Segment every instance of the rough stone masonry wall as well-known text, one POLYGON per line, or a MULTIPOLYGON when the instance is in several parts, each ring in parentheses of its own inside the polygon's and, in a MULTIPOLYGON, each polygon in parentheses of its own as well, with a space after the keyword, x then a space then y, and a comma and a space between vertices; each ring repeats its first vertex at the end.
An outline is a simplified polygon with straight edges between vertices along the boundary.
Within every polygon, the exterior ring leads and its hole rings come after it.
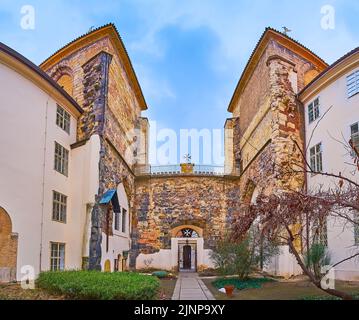
POLYGON ((18 238, 17 234, 12 233, 12 226, 10 216, 0 207, 0 282, 8 282, 16 280, 17 249, 18 243, 18 238))
MULTIPOLYGON (((125 152, 130 142, 126 133, 138 127, 138 120, 141 110, 120 58, 108 37, 104 38, 87 46, 64 58, 47 72, 56 80, 60 79, 65 73, 73 78, 73 96, 85 111, 78 124, 78 141, 85 139, 96 133, 100 136, 101 145, 99 169, 99 190, 96 198, 97 202, 106 190, 116 188, 121 181, 125 187, 131 209, 134 192, 134 176, 131 166, 133 162, 131 155, 125 161, 125 152)), ((106 208, 101 208, 96 204, 93 209, 92 216, 92 221, 89 264, 91 269, 100 269, 101 255, 102 232, 107 232, 105 226, 107 225, 106 208)), ((111 234, 111 230, 107 231, 111 234)))
POLYGON ((130 266, 135 269, 136 258, 140 253, 149 254, 157 252, 161 249, 169 249, 171 244, 171 230, 177 226, 186 225, 193 225, 203 229, 204 245, 206 250, 214 247, 217 240, 225 235, 226 231, 230 230, 232 219, 239 210, 239 195, 238 180, 222 177, 176 176, 178 177, 144 177, 136 179, 136 192, 134 206, 134 212, 132 246, 130 261, 130 266))
POLYGON ((242 199, 250 200, 251 196, 247 193, 253 190, 253 186, 258 186, 267 193, 280 189, 288 190, 301 187, 304 182, 304 175, 287 176, 283 173, 287 167, 289 163, 301 161, 299 150, 294 148, 293 138, 297 141, 299 145, 303 146, 303 134, 304 122, 302 110, 296 101, 295 88, 292 87, 292 77, 296 74, 298 90, 304 87, 304 75, 315 67, 311 63, 272 40, 263 54, 254 72, 256 76, 252 77, 244 91, 235 109, 234 114, 242 118, 239 134, 234 135, 235 154, 238 158, 238 144, 240 148, 239 154, 243 164, 244 173, 242 173, 240 186, 242 199), (254 108, 257 112, 253 113, 252 108, 253 98, 247 98, 250 94, 256 97, 254 108), (258 80, 261 73, 266 82, 258 80), (265 86, 265 89, 258 87, 265 86))

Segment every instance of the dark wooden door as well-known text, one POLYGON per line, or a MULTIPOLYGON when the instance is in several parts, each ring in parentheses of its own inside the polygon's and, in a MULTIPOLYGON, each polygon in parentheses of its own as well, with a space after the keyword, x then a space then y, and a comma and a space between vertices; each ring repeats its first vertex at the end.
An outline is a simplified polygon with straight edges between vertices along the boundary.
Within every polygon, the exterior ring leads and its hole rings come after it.
POLYGON ((183 269, 188 270, 192 269, 191 268, 191 255, 192 257, 191 251, 192 249, 190 245, 187 245, 183 247, 183 269))

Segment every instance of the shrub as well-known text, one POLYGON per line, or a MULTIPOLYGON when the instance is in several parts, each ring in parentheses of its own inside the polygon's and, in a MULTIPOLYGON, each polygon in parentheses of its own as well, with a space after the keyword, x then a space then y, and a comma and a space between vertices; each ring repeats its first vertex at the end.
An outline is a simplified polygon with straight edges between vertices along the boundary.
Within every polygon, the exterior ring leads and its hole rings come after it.
POLYGON ((319 243, 315 243, 310 247, 309 252, 305 253, 304 259, 306 264, 313 272, 316 278, 320 280, 323 276, 322 271, 322 267, 331 265, 331 257, 325 245, 319 243))
POLYGON ((160 284, 158 279, 151 276, 141 275, 134 273, 104 273, 96 271, 65 271, 63 272, 57 271, 55 272, 44 272, 40 274, 37 283, 39 287, 53 294, 59 294, 71 299, 84 299, 107 300, 151 300, 156 298, 160 284))
POLYGON ((266 265, 274 255, 278 253, 278 248, 273 244, 265 241, 258 236, 260 233, 251 232, 248 236, 239 243, 233 242, 227 237, 226 239, 219 241, 210 256, 216 267, 221 275, 237 275, 241 279, 247 279, 250 273, 260 268, 261 265, 266 265))
POLYGON ((156 271, 152 273, 152 276, 154 276, 161 279, 164 278, 168 277, 169 275, 167 271, 156 271))
POLYGON ((241 280, 237 278, 226 278, 222 279, 219 279, 212 282, 213 286, 218 289, 224 288, 225 286, 232 285, 237 289, 239 290, 250 289, 257 289, 261 288, 263 284, 269 282, 273 282, 274 280, 267 278, 252 278, 245 280, 241 280))

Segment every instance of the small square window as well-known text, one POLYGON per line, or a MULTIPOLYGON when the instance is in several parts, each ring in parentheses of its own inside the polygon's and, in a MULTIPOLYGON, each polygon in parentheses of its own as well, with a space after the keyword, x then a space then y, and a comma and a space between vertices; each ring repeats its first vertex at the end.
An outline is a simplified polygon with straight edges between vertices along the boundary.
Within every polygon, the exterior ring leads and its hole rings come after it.
POLYGON ((122 232, 125 233, 126 233, 127 229, 127 210, 123 209, 122 210, 122 232))
POLYGON ((359 212, 356 211, 354 214, 354 239, 355 245, 359 246, 359 212))
POLYGON ((328 234, 327 221, 325 217, 323 220, 318 220, 314 223, 313 227, 314 237, 314 242, 320 244, 321 244, 327 247, 328 245, 328 234))
POLYGON ((70 114, 61 107, 62 106, 57 105, 57 109, 56 122, 57 125, 69 134, 70 132, 70 128, 71 118, 70 114))
POLYGON ((322 144, 320 143, 315 146, 311 148, 310 149, 310 161, 311 169, 313 172, 314 173, 322 172, 323 170, 322 151, 322 144))
POLYGON ((352 155, 355 159, 357 156, 357 152, 359 152, 359 123, 354 123, 356 124, 351 125, 351 136, 352 144, 355 149, 357 151, 356 153, 353 149, 352 154, 352 155))
POLYGON ((51 271, 63 271, 65 268, 65 244, 61 243, 51 242, 50 245, 50 267, 51 271))
POLYGON ((359 70, 356 71, 348 76, 347 77, 347 92, 348 98, 350 98, 355 95, 359 93, 359 70))
POLYGON ((120 229, 120 212, 114 212, 114 229, 117 231, 121 230, 120 229))
POLYGON ((308 115, 309 123, 311 123, 313 122, 320 117, 320 111, 319 98, 317 98, 310 105, 309 103, 308 110, 308 115))
POLYGON ((66 176, 68 176, 68 165, 69 155, 69 151, 56 142, 55 143, 55 154, 54 169, 58 172, 66 176))
POLYGON ((64 195, 55 191, 53 191, 53 202, 52 219, 55 221, 59 222, 66 223, 67 211, 67 196, 64 195))

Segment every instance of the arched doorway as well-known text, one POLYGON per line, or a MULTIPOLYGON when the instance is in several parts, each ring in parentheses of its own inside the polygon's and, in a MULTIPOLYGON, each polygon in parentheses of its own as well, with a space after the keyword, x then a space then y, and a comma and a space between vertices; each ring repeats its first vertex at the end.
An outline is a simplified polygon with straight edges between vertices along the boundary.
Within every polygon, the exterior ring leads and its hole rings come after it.
POLYGON ((178 241, 178 268, 180 272, 195 272, 197 269, 197 257, 198 245, 197 240, 202 232, 197 228, 190 226, 182 226, 184 227, 179 227, 173 230, 178 241))
POLYGON ((12 233, 12 224, 11 219, 8 213, 4 209, 0 207, 0 282, 10 282, 16 280, 17 251, 18 241, 18 237, 16 233, 12 233))

